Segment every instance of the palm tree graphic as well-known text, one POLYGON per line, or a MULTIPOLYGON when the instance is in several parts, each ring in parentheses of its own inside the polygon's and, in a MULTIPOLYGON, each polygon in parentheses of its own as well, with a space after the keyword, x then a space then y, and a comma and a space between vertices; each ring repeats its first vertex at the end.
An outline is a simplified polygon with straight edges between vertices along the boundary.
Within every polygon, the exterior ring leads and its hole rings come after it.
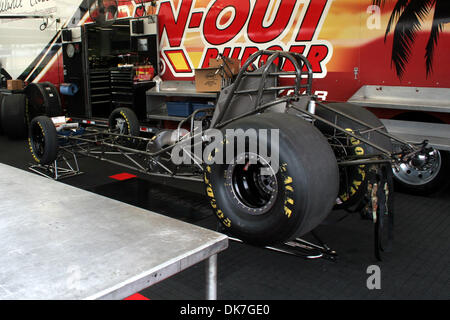
MULTIPOLYGON (((401 79, 405 71, 417 33, 421 30, 421 25, 434 7, 434 12, 430 35, 425 50, 426 77, 428 77, 433 71, 433 62, 434 50, 438 40, 440 32, 442 32, 444 24, 450 22, 450 0, 397 0, 388 22, 385 34, 385 41, 395 23, 393 34, 393 44, 391 60, 395 68, 398 77, 401 79)), ((385 4, 386 0, 372 0, 372 3, 381 7, 385 4)))

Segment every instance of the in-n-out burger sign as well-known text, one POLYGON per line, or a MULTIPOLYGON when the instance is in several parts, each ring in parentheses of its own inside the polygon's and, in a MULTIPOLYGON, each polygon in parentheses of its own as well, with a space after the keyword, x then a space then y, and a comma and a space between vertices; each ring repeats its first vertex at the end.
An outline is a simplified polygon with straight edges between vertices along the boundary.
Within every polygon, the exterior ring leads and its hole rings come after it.
MULTIPOLYGON (((321 27, 330 7, 332 0, 306 0, 302 1, 290 0, 211 0, 205 8, 194 8, 195 0, 180 0, 176 9, 172 1, 162 1, 158 7, 159 30, 161 37, 163 60, 175 77, 189 77, 194 75, 194 69, 207 67, 210 59, 216 58, 220 52, 225 56, 240 59, 244 61, 252 54, 260 49, 281 50, 301 53, 307 56, 312 65, 315 77, 321 78, 326 76, 326 64, 332 56, 332 45, 327 41, 317 39, 321 27), (193 65, 187 52, 189 48, 184 47, 185 36, 187 32, 199 32, 197 47, 203 47, 202 55, 198 65, 193 65)), ((289 69, 293 66, 285 66, 289 69)))
POLYGON ((29 3, 29 7, 35 7, 37 4, 52 1, 50 0, 0 0, 0 13, 8 13, 16 9, 21 9, 28 6, 29 3))

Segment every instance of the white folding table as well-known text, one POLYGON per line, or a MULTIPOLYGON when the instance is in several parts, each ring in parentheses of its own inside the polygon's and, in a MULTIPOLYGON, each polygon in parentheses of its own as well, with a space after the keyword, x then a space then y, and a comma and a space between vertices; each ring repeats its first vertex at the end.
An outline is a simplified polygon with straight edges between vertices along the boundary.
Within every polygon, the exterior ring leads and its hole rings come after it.
POLYGON ((0 163, 0 299, 123 299, 206 259, 206 299, 217 298, 217 254, 228 247, 228 236, 170 218, 58 182, 0 163))

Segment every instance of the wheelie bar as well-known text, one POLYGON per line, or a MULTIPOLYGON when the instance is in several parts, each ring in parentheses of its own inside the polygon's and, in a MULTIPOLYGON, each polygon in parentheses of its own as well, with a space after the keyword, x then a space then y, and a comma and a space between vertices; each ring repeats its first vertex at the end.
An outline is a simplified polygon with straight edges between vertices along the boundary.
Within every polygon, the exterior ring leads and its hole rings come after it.
POLYGON ((267 246, 264 248, 271 250, 280 252, 308 259, 315 259, 322 258, 333 261, 336 261, 338 256, 337 252, 331 249, 325 244, 317 245, 305 240, 300 238, 296 238, 283 244, 275 246, 267 246))
MULTIPOLYGON (((337 252, 331 249, 319 238, 315 232, 310 232, 313 236, 319 243, 319 245, 310 242, 300 238, 296 238, 286 242, 282 244, 271 246, 265 246, 262 248, 269 250, 299 257, 310 260, 315 259, 323 258, 332 261, 336 261, 338 256, 337 252)), ((244 243, 240 238, 229 237, 230 240, 242 243, 244 243)))

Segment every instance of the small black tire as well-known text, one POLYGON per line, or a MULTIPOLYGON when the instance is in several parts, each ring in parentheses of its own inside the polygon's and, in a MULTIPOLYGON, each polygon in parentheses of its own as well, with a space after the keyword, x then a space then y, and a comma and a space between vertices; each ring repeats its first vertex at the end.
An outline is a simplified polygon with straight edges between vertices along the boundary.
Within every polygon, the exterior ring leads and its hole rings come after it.
MULTIPOLYGON (((267 113, 243 118, 231 123, 221 130, 225 133, 229 129, 255 130, 264 129, 268 130, 267 137, 258 133, 258 143, 266 143, 268 150, 273 150, 271 129, 279 129, 279 142, 277 146, 279 157, 279 170, 272 175, 268 196, 262 197, 257 185, 260 181, 250 182, 255 187, 246 187, 251 177, 255 180, 255 171, 249 165, 247 169, 242 165, 232 164, 226 162, 207 165, 204 177, 206 192, 216 216, 223 225, 227 232, 249 243, 257 245, 269 245, 283 242, 303 235, 317 227, 330 213, 337 196, 339 181, 337 162, 332 150, 324 136, 311 124, 297 117, 282 113, 267 113), (246 171, 254 171, 249 175, 246 171)), ((222 145, 230 144, 226 134, 222 145)), ((234 135, 231 139, 237 139, 234 135)))
POLYGON ((128 108, 115 108, 110 115, 108 123, 109 123, 109 128, 111 131, 115 131, 119 130, 120 135, 121 134, 133 136, 139 136, 140 130, 140 126, 139 121, 134 111, 128 108), (124 120, 125 126, 121 126, 118 119, 124 120))
POLYGON ((36 163, 44 165, 51 164, 56 160, 58 152, 58 143, 57 132, 54 124, 51 119, 46 116, 38 116, 31 121, 29 127, 29 134, 28 141, 30 150, 33 158, 36 163))
POLYGON ((2 105, 0 112, 1 125, 6 135, 11 139, 24 139, 27 135, 27 97, 23 94, 11 94, 9 95, 4 95, 2 105))

